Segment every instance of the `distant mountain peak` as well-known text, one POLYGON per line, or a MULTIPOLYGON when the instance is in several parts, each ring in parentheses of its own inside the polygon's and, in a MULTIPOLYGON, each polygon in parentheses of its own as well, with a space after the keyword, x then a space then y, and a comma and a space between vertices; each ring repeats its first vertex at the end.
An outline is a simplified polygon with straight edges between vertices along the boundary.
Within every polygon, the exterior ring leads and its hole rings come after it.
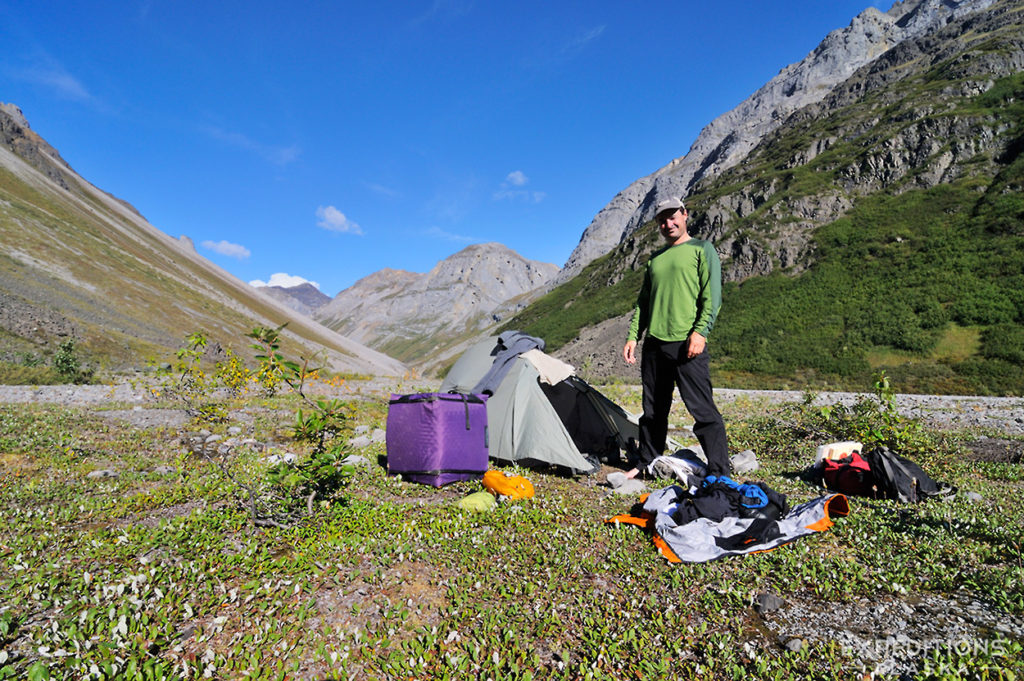
POLYGON ((503 302, 539 288, 558 271, 557 265, 528 260, 499 242, 470 245, 440 261, 427 273, 421 274, 400 270, 384 269, 362 278, 314 314, 326 326, 410 363, 437 360, 436 349, 466 336, 472 336, 493 322, 491 315, 503 302))
POLYGON ((289 287, 275 286, 268 286, 256 287, 260 292, 270 296, 279 302, 304 315, 311 317, 319 309, 331 301, 330 297, 308 282, 289 287))

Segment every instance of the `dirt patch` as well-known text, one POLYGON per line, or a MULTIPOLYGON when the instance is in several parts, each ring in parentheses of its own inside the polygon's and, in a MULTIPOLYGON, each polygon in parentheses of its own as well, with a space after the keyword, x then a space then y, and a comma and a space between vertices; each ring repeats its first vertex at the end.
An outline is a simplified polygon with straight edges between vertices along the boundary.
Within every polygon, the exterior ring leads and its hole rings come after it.
MULTIPOLYGON (((639 383, 640 374, 639 365, 627 365, 621 356, 632 314, 630 313, 581 330, 579 337, 571 341, 553 353, 558 358, 576 367, 577 373, 587 381, 597 383, 610 380, 621 380, 639 383)), ((638 357, 642 349, 642 343, 638 349, 638 357)))
POLYGON ((1020 464, 1024 458, 1024 441, 995 438, 980 438, 980 439, 967 443, 968 457, 972 460, 986 462, 1020 464))
MULTIPOLYGON (((414 629, 421 626, 437 626, 441 620, 441 613, 448 603, 442 584, 445 571, 427 563, 407 562, 386 571, 379 582, 357 579, 339 588, 321 588, 316 595, 318 622, 326 625, 337 631, 344 631, 351 634, 378 622, 385 610, 392 611, 403 619, 408 618, 412 620, 414 629)), ((363 569, 369 569, 369 564, 362 564, 363 569)))
POLYGON ((190 420, 184 410, 178 409, 145 409, 138 407, 129 410, 102 410, 93 412, 98 416, 105 419, 122 421, 140 429, 171 428, 181 428, 190 420))

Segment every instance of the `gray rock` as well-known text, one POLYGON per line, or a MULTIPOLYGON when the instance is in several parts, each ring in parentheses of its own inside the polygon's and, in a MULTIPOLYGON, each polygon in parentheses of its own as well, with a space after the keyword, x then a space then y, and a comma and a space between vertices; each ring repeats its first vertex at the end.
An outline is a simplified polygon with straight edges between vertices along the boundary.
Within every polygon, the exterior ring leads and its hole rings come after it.
POLYGON ((758 595, 755 599, 754 607, 759 613, 763 615, 777 610, 783 606, 785 602, 781 597, 773 593, 767 592, 758 595))
POLYGON ((615 488, 619 487, 628 480, 624 472, 614 472, 607 474, 606 481, 610 487, 615 488))
POLYGON ((621 495, 627 495, 634 496, 643 493, 647 488, 646 484, 639 480, 635 479, 627 479, 620 485, 613 488, 615 493, 621 495))
POLYGON ((152 473, 159 475, 168 475, 177 473, 177 469, 175 467, 166 465, 162 465, 154 468, 152 473))
POLYGON ((266 457, 265 461, 271 465, 276 465, 282 463, 294 463, 297 459, 296 455, 290 452, 273 453, 266 457))
POLYGON ((92 479, 97 479, 114 478, 119 477, 119 473, 117 471, 110 469, 93 470, 87 474, 87 478, 92 479))
POLYGON ((368 446, 373 443, 368 436, 362 435, 357 437, 350 440, 349 445, 355 448, 359 449, 364 448, 368 446))
POLYGON ((733 456, 730 461, 734 474, 738 475, 753 472, 759 470, 759 463, 753 450, 747 449, 733 456))
POLYGON ((378 443, 385 442, 386 438, 386 433, 383 429, 374 429, 370 436, 371 442, 378 443))

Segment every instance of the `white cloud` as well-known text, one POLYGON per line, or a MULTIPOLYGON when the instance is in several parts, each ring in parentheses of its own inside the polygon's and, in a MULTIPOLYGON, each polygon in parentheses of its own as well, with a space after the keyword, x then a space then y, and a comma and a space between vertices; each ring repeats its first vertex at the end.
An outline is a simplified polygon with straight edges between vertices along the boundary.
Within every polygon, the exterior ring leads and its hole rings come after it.
POLYGON ((528 177, 519 169, 508 174, 506 178, 506 183, 515 186, 525 186, 529 181, 528 177))
POLYGON ((429 21, 437 21, 444 24, 463 15, 472 9, 473 5, 472 0, 433 0, 430 7, 423 13, 413 18, 407 22, 407 28, 416 28, 429 21))
POLYGON ((255 287, 260 287, 273 286, 287 288, 293 287, 308 283, 319 290, 320 284, 296 275, 290 275, 286 273, 275 273, 270 276, 268 283, 261 280, 253 280, 248 283, 255 287))
POLYGON ((203 248, 210 250, 222 255, 239 259, 247 259, 251 254, 250 250, 241 245, 232 243, 225 240, 217 242, 210 240, 205 240, 200 243, 203 248))
POLYGON ((363 184, 373 192, 388 198, 397 198, 401 196, 399 191, 381 184, 367 182, 363 184))
POLYGON ((546 196, 545 192, 536 191, 516 190, 502 189, 494 193, 495 200, 513 200, 537 203, 541 202, 546 196))
POLYGON ((317 225, 322 228, 331 231, 358 234, 363 234, 362 230, 358 224, 348 219, 343 213, 333 206, 319 206, 316 211, 316 215, 318 219, 317 225))
POLYGON ((301 150, 297 145, 282 146, 265 144, 254 140, 241 133, 225 130, 216 126, 207 125, 200 127, 202 131, 210 137, 240 149, 254 153, 277 165, 287 165, 299 157, 301 150))
POLYGON ((98 104, 95 98, 81 82, 73 76, 56 60, 44 53, 34 56, 33 64, 24 68, 4 68, 4 74, 14 79, 31 83, 48 89, 60 98, 85 103, 98 104))
POLYGON ((441 229, 435 226, 428 229, 424 232, 427 236, 443 240, 455 242, 472 242, 476 240, 472 237, 468 236, 451 233, 441 229))
POLYGON ((562 55, 568 57, 573 57, 581 52, 592 42, 600 37, 605 30, 605 26, 601 25, 583 31, 572 37, 562 48, 562 55))
POLYGON ((92 101, 92 96, 80 81, 62 70, 39 70, 32 71, 27 74, 31 79, 56 91, 62 97, 76 101, 92 101))
POLYGON ((529 182, 529 178, 520 170, 516 170, 509 173, 501 184, 500 187, 493 195, 494 200, 507 200, 537 203, 541 202, 546 196, 546 192, 523 189, 529 182))

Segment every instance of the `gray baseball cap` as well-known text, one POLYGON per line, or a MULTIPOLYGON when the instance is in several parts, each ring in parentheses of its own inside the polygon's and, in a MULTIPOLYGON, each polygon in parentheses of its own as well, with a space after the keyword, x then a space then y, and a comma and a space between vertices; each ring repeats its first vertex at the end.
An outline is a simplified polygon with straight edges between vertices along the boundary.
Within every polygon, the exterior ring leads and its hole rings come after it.
POLYGON ((657 205, 655 214, 656 216, 668 211, 685 210, 685 203, 679 198, 674 197, 660 201, 657 205))

